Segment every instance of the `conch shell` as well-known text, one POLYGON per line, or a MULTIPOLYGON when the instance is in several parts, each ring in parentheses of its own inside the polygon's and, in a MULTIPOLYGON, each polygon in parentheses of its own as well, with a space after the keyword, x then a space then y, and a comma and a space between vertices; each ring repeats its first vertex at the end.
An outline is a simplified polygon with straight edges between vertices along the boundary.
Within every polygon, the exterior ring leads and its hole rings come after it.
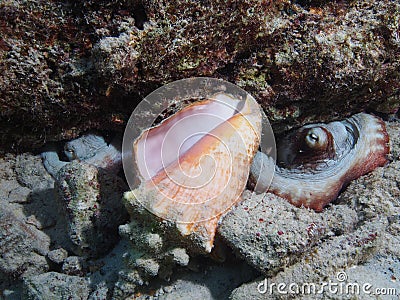
POLYGON ((340 191, 351 181, 365 174, 386 163, 389 150, 389 138, 383 121, 377 117, 364 113, 360 113, 340 122, 333 122, 326 124, 313 124, 304 126, 284 137, 278 145, 278 159, 271 185, 263 185, 263 177, 270 177, 270 172, 262 173, 263 165, 270 165, 270 158, 261 152, 256 153, 251 170, 251 177, 258 179, 256 191, 261 192, 269 191, 286 199, 296 206, 302 206, 320 211, 330 202, 337 198, 340 191))
POLYGON ((239 99, 229 94, 221 92, 208 99, 191 104, 156 126, 146 130, 133 142, 133 153, 134 163, 141 180, 139 187, 133 191, 135 198, 150 211, 162 219, 173 222, 180 234, 191 242, 196 244, 201 253, 209 253, 212 249, 216 229, 219 217, 233 205, 239 201, 248 179, 251 162, 258 148, 261 134, 261 113, 258 105, 253 98, 239 99))

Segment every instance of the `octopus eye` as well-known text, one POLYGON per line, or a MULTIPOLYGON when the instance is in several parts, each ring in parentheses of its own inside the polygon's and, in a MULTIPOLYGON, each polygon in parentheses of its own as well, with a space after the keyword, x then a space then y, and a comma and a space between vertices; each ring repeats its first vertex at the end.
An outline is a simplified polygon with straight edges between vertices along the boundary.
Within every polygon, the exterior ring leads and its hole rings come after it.
POLYGON ((64 153, 70 162, 71 161, 73 160, 76 159, 76 153, 74 149, 69 147, 65 147, 64 149, 64 153))
POLYGON ((316 141, 314 142, 318 142, 319 138, 316 134, 312 133, 309 133, 309 137, 310 139, 316 141))
POLYGON ((323 129, 319 127, 315 127, 315 128, 310 129, 305 137, 305 143, 309 149, 317 150, 321 150, 326 149, 326 148, 328 144, 328 138, 327 134, 323 129))

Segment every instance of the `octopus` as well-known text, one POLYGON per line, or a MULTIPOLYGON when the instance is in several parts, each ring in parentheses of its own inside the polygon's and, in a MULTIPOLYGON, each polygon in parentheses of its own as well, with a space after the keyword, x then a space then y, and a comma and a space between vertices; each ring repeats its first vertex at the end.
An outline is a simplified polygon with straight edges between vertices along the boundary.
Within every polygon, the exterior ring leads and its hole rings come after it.
POLYGON ((121 148, 119 139, 114 139, 111 143, 107 143, 104 137, 95 133, 87 133, 76 139, 66 142, 64 146, 63 153, 68 161, 62 160, 59 155, 57 147, 54 145, 49 145, 41 154, 42 160, 47 172, 55 178, 62 168, 71 162, 76 161, 80 161, 106 170, 112 173, 117 173, 120 169, 122 164, 121 161, 121 148))
POLYGON ((263 153, 259 152, 255 155, 251 169, 251 176, 258 179, 256 191, 261 192, 269 191, 287 200, 296 206, 303 206, 320 212, 329 203, 336 199, 341 190, 348 185, 350 181, 370 172, 386 163, 389 152, 389 138, 383 121, 378 117, 364 113, 359 113, 347 119, 326 124, 312 124, 304 126, 286 135, 280 142, 277 149, 278 159, 274 175, 271 182, 265 178, 267 174, 263 173, 263 166, 270 164, 270 158, 263 153))

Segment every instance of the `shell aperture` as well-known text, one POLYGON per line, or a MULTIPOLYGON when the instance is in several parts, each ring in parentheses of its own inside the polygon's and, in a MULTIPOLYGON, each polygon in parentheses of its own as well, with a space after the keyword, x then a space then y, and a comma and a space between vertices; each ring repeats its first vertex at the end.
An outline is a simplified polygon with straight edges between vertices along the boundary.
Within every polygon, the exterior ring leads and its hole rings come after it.
POLYGON ((186 237, 190 240, 195 240, 203 252, 210 252, 213 246, 213 241, 218 221, 221 215, 233 205, 239 201, 246 184, 252 159, 259 145, 261 133, 261 111, 253 98, 239 99, 225 93, 218 93, 209 99, 193 103, 162 122, 161 124, 146 130, 133 142, 133 158, 142 182, 138 188, 133 191, 137 200, 149 210, 163 219, 173 221, 181 235, 186 237))

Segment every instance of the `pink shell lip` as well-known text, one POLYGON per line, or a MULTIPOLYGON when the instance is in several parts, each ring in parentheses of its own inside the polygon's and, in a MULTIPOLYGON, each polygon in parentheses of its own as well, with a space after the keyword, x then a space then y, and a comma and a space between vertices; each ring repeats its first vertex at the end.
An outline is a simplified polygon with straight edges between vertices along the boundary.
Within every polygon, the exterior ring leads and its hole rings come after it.
POLYGON ((234 85, 224 81, 208 78, 195 78, 187 80, 180 81, 172 83, 155 91, 139 104, 139 112, 134 112, 128 122, 123 141, 123 158, 124 172, 132 191, 125 193, 125 199, 133 214, 136 208, 145 209, 156 216, 156 219, 164 224, 186 244, 199 253, 209 253, 213 247, 214 237, 220 216, 241 199, 241 195, 246 186, 252 159, 259 146, 262 128, 266 142, 261 148, 269 149, 269 153, 275 153, 275 140, 268 120, 264 119, 260 107, 252 96, 234 85), (159 114, 150 113, 154 120, 164 111, 163 104, 166 99, 173 99, 172 104, 182 100, 195 99, 205 99, 189 105, 155 126, 143 126, 142 122, 152 106, 162 108, 159 114))
MULTIPOLYGON (((244 100, 235 99, 229 95, 221 93, 210 99, 194 103, 183 109, 160 124, 145 131, 133 144, 135 162, 141 175, 142 181, 149 185, 157 186, 167 179, 178 186, 173 189, 181 189, 178 193, 184 193, 186 189, 193 190, 198 189, 198 193, 204 192, 201 188, 216 180, 223 181, 220 173, 219 178, 213 178, 218 172, 208 174, 209 169, 223 168, 228 176, 235 176, 236 172, 235 168, 240 168, 241 162, 250 167, 250 162, 259 143, 261 124, 261 114, 255 101, 250 99, 244 100), (215 161, 203 164, 210 154, 214 160, 225 157, 226 161, 219 162, 215 161), (224 156, 220 156, 223 151, 228 153, 224 156), (233 143, 233 147, 228 143, 233 143)), ((226 188, 227 180, 224 184, 214 191, 217 195, 226 188)), ((165 196, 171 197, 172 202, 177 192, 169 193, 165 191, 165 196)), ((247 179, 241 175, 243 188, 239 187, 231 187, 243 190, 247 179)), ((189 206, 197 202, 194 198, 185 201, 189 206)), ((218 197, 214 195, 207 195, 209 201, 218 197)), ((226 210, 222 204, 219 213, 226 210)), ((183 222, 192 222, 197 220, 190 219, 183 222)), ((214 212, 209 218, 215 218, 214 212)))
POLYGON ((144 180, 148 180, 177 160, 206 135, 214 129, 231 118, 240 111, 244 101, 238 101, 234 105, 222 94, 217 94, 213 100, 206 100, 193 103, 165 120, 160 124, 147 130, 134 142, 135 162, 138 168, 138 172, 144 180))
POLYGON ((213 247, 214 237, 220 216, 241 199, 241 195, 246 185, 252 159, 259 146, 262 131, 263 142, 260 146, 275 159, 275 141, 271 126, 255 100, 251 95, 231 83, 211 78, 191 78, 174 82, 160 88, 149 95, 136 107, 129 120, 124 135, 122 149, 123 166, 126 178, 131 189, 124 197, 133 214, 143 208, 157 216, 155 219, 160 221, 192 248, 198 253, 209 253, 213 247), (152 127, 153 122, 172 104, 191 99, 204 99, 186 107, 163 121, 157 126, 152 127), (204 180, 201 175, 204 171, 208 180, 204 180), (180 120, 181 124, 176 125, 173 120, 180 120), (144 136, 150 138, 145 141, 144 136), (198 115, 198 121, 194 115, 198 115))

